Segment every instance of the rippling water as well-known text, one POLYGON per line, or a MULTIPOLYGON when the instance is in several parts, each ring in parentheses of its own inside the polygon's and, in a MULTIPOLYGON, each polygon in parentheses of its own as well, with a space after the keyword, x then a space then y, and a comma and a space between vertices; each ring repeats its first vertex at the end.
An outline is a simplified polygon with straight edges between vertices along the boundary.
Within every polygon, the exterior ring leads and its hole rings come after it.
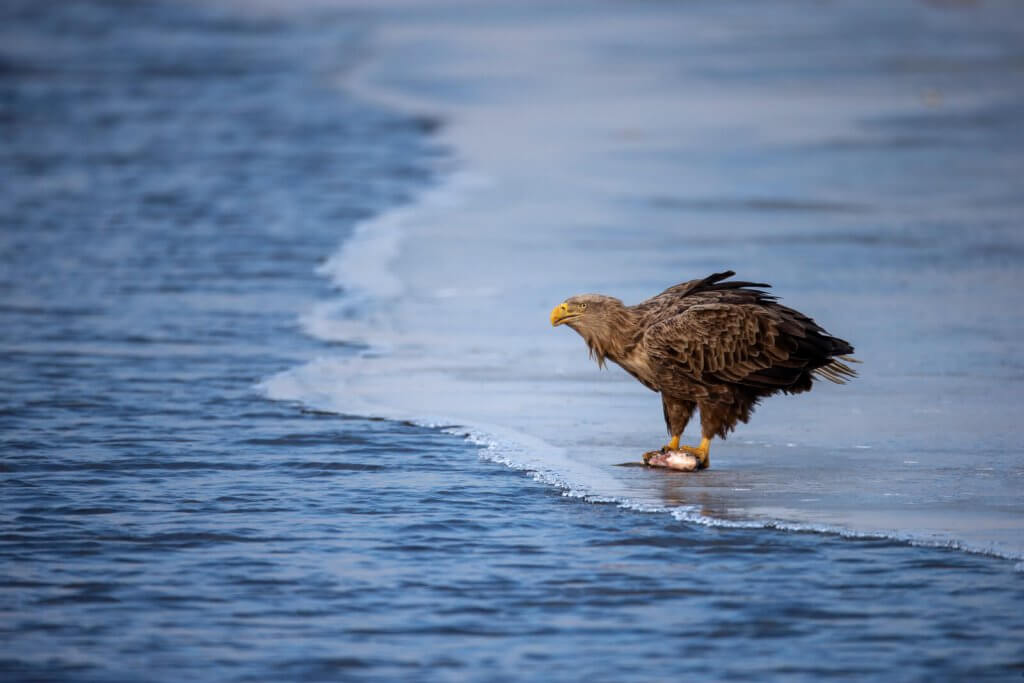
POLYGON ((339 415, 266 399, 258 383, 318 356, 352 356, 360 346, 316 341, 303 334, 298 317, 329 288, 313 271, 358 224, 428 188, 446 155, 429 136, 439 124, 353 100, 335 87, 336 78, 359 61, 375 22, 365 14, 326 10, 250 16, 188 5, 89 2, 53 4, 6 2, 0 12, 0 173, 5 181, 0 203, 0 668, 5 680, 407 680, 659 680, 683 678, 819 680, 822 676, 913 680, 1011 678, 1024 669, 1024 585, 1012 562, 981 555, 830 535, 706 527, 568 496, 544 482, 480 457, 459 427, 429 429, 402 422, 339 415))

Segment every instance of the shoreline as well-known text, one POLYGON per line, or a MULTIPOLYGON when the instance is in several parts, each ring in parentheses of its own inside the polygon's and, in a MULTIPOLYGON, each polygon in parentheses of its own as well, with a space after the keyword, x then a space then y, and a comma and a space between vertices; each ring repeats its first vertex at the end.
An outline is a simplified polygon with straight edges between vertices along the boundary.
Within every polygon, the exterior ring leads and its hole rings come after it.
MULTIPOLYGON (((718 487, 737 477, 732 494, 708 512, 693 504, 671 505, 678 491, 659 501, 656 487, 675 486, 640 475, 621 478, 606 468, 625 458, 624 430, 632 422, 643 425, 642 432, 657 435, 661 427, 642 407, 650 402, 619 375, 590 378, 591 369, 576 357, 582 353, 565 339, 518 336, 535 357, 552 357, 560 365, 560 390, 533 410, 536 423, 519 413, 527 394, 516 402, 496 403, 485 392, 503 392, 520 384, 521 375, 535 380, 528 361, 505 346, 493 351, 487 348, 494 334, 518 334, 509 324, 479 335, 472 319, 509 293, 487 282, 488 270, 476 267, 445 283, 423 263, 442 263, 461 247, 458 264, 466 265, 470 252, 474 263, 494 263, 498 253, 528 262, 530 257, 501 246, 514 243, 505 231, 495 245, 482 243, 472 229, 478 218, 496 210, 511 214, 499 222, 510 226, 523 207, 509 202, 508 192, 540 202, 550 201, 550 187, 531 194, 538 186, 524 177, 512 155, 491 169, 472 160, 495 159, 515 151, 498 148, 471 150, 483 121, 496 111, 492 105, 459 105, 401 90, 389 82, 388 60, 424 49, 417 41, 438 27, 428 25, 405 31, 393 26, 383 28, 386 37, 371 37, 370 59, 353 71, 342 86, 355 97, 394 108, 409 115, 441 120, 440 128, 429 134, 454 152, 453 169, 410 202, 372 218, 356 228, 367 240, 342 245, 320 270, 344 289, 356 291, 355 296, 324 304, 327 319, 305 327, 335 341, 367 343, 371 349, 362 359, 328 360, 269 379, 263 386, 278 397, 309 398, 318 406, 332 405, 343 413, 355 406, 375 415, 415 421, 428 426, 457 423, 479 432, 511 415, 519 416, 500 430, 513 441, 502 446, 520 454, 518 461, 503 455, 496 461, 530 472, 538 472, 567 495, 647 509, 661 509, 681 519, 710 526, 748 526, 898 540, 912 544, 950 547, 1013 561, 1024 560, 1024 551, 966 539, 954 531, 871 528, 862 516, 860 526, 823 522, 828 516, 850 514, 850 510, 826 508, 808 516, 807 509, 793 518, 757 515, 756 509, 777 504, 743 495, 743 481, 759 474, 725 469, 739 460, 738 467, 764 467, 764 455, 742 444, 784 444, 778 427, 745 429, 746 443, 736 436, 720 447, 727 454, 717 459, 713 482, 695 480, 681 495, 699 495, 704 485, 718 487), (578 447, 599 454, 593 462, 574 459, 575 442, 548 440, 545 435, 559 432, 555 410, 562 409, 567 385, 587 391, 596 388, 611 399, 608 405, 623 416, 606 426, 596 442, 584 442, 578 447), (366 303, 365 297, 377 297, 371 309, 389 308, 397 298, 406 297, 398 310, 409 315, 396 320, 370 314, 368 318, 329 321, 332 304, 340 309, 366 303), (456 329, 470 337, 454 350, 436 353, 453 339, 435 320, 456 319, 456 329), (410 392, 402 384, 407 381, 432 387, 450 398, 437 401, 420 385, 410 392), (531 457, 514 436, 546 446, 531 457), (425 350, 433 368, 425 374, 417 367, 425 350), (307 386, 284 387, 286 376, 300 384, 305 373, 307 386), (354 278, 346 264, 364 264, 354 278), (482 389, 472 376, 491 376, 482 389), (326 377, 332 377, 326 395, 319 387, 326 377), (381 263, 392 263, 389 274, 381 274, 381 263), (444 246, 434 244, 443 233, 444 246), (470 405, 475 417, 463 410, 470 405), (397 396, 400 405, 388 405, 397 396)), ((882 444, 858 441, 838 449, 832 445, 833 457, 880 457, 869 452, 882 444)), ((848 398, 832 393, 819 395, 823 407, 853 404, 867 395, 859 386, 848 398)), ((583 205, 590 188, 575 182, 565 188, 579 197, 571 210, 591 214, 596 208, 583 205)), ((770 407, 758 412, 779 415, 819 412, 807 405, 770 407)), ((796 445, 786 457, 816 458, 814 442, 796 445)), ((432 78, 428 60, 415 63, 421 91, 432 78)), ((524 322, 530 306, 542 307, 534 292, 525 292, 534 302, 514 311, 524 322)), ((555 280, 574 281, 580 264, 570 264, 569 272, 555 280)), ((528 231, 525 244, 543 234, 544 227, 528 231)), ((554 280, 544 285, 543 291, 562 290, 554 280)), ((552 236, 572 234, 551 224, 552 236)), ((841 438, 857 431, 856 426, 837 431, 841 438)), ((580 414, 581 407, 562 413, 563 419, 580 414)), ((586 405, 610 415, 592 399, 586 405)), ((546 390, 537 384, 528 391, 535 395, 546 390)), ((526 122, 524 131, 536 130, 536 122, 526 122)), ((512 275, 518 270, 506 266, 498 271, 512 275)), ((435 81, 455 77, 434 72, 435 81)), ((533 267, 542 267, 550 259, 541 257, 533 267)), ((632 282, 634 292, 646 287, 632 282)), ((792 304, 790 290, 783 299, 792 304)))

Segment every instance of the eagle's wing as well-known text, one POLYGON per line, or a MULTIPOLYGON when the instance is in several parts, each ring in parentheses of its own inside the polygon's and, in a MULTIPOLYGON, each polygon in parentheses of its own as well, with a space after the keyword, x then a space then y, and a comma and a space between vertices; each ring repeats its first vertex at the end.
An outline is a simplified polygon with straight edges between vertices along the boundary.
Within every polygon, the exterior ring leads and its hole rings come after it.
POLYGON ((812 320, 790 309, 776 305, 771 307, 757 304, 701 303, 651 325, 644 333, 644 343, 659 373, 662 386, 668 388, 676 384, 684 385, 688 391, 695 383, 701 385, 727 383, 767 389, 784 389, 795 384, 806 372, 829 362, 832 338, 819 333, 820 329, 812 320))
POLYGON ((757 302, 775 301, 775 297, 756 289, 761 288, 771 288, 770 284, 742 281, 731 281, 727 279, 735 274, 733 270, 720 273, 716 273, 704 278, 695 279, 672 286, 637 307, 646 312, 654 311, 656 315, 671 312, 679 313, 688 306, 697 304, 708 297, 713 302, 724 299, 736 299, 740 301, 757 302))

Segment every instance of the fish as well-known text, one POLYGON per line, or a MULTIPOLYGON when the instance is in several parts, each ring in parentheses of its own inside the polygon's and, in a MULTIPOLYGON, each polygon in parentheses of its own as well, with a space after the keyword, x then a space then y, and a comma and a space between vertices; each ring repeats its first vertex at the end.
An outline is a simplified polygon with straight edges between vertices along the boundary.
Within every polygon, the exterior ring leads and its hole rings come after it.
POLYGON ((667 450, 663 449, 648 452, 643 455, 643 459, 645 464, 650 467, 660 467, 683 471, 695 471, 699 469, 700 461, 695 455, 679 450, 667 450))

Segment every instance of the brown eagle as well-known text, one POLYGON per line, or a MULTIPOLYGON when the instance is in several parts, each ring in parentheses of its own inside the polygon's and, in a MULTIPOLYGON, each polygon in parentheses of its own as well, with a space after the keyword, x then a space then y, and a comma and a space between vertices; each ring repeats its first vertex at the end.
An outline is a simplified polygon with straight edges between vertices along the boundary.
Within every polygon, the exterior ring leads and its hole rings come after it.
POLYGON ((566 324, 581 335, 600 366, 611 359, 652 391, 661 392, 664 417, 671 439, 662 451, 682 450, 696 457, 701 470, 709 465, 709 442, 715 435, 724 438, 740 420, 746 424, 756 404, 763 398, 780 392, 794 394, 811 390, 814 379, 823 378, 840 384, 857 375, 845 362, 858 362, 847 355, 855 351, 850 343, 830 335, 806 315, 778 303, 776 297, 760 290, 769 284, 727 280, 736 273, 729 271, 678 284, 635 306, 626 306, 617 298, 596 294, 575 295, 552 309, 550 319, 553 326, 566 324), (680 446, 678 440, 696 408, 700 410, 702 439, 698 447, 680 446))

